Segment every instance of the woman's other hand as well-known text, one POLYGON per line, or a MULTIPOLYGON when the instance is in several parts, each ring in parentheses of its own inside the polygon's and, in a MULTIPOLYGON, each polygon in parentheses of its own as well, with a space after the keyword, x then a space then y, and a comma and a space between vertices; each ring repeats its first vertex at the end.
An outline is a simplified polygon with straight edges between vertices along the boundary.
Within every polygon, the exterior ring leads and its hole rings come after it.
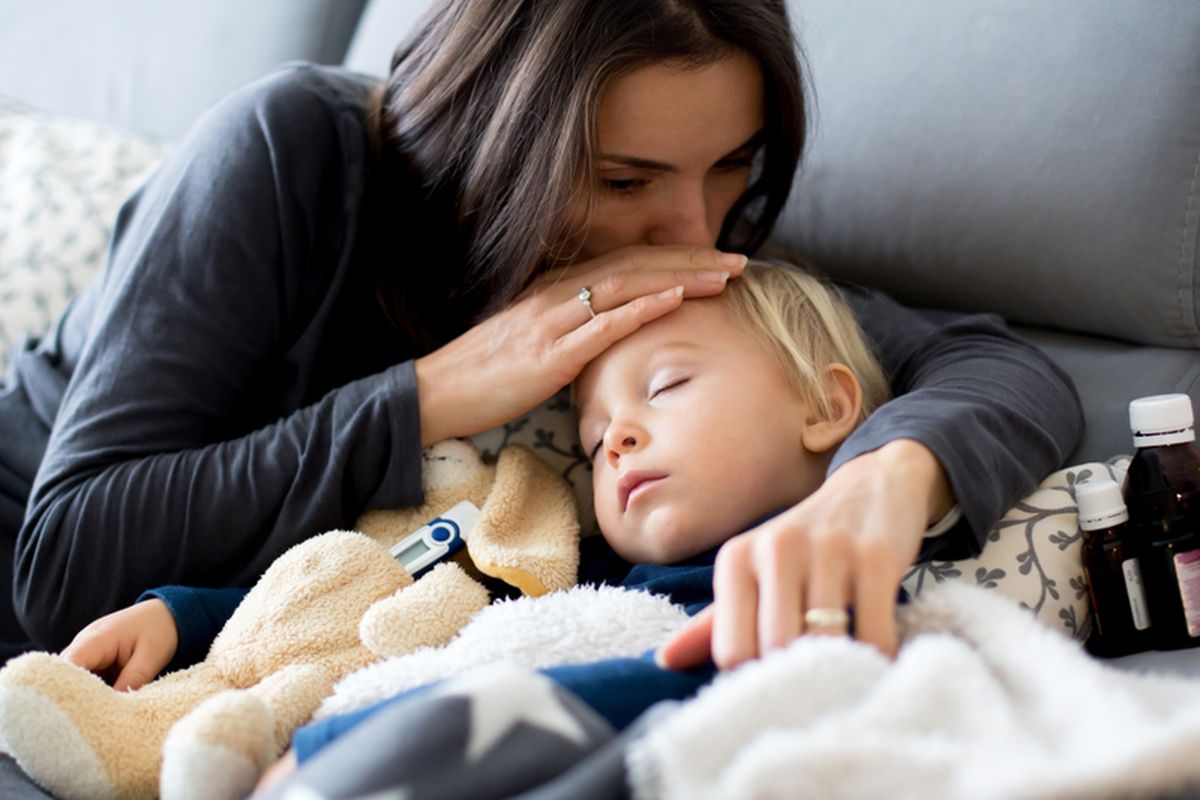
POLYGON ((416 361, 423 447, 451 437, 467 436, 491 429, 526 413, 570 383, 590 360, 643 325, 676 309, 684 298, 711 296, 723 291, 727 278, 741 273, 747 258, 706 248, 678 246, 639 246, 624 248, 587 262, 554 270, 539 278, 509 306, 434 352, 416 361), (582 288, 589 287, 592 315, 580 296, 582 288))
POLYGON ((710 658, 725 670, 787 645, 801 634, 845 635, 848 627, 841 624, 822 626, 805 621, 806 612, 819 609, 832 619, 848 608, 853 612, 854 636, 893 657, 898 649, 895 609, 899 585, 917 555, 928 523, 946 514, 953 502, 940 464, 928 449, 913 440, 898 440, 843 464, 810 497, 761 525, 729 540, 719 551, 714 570, 714 602, 660 649, 657 660, 665 667, 682 670, 710 658))
POLYGON ((60 654, 63 658, 112 682, 113 688, 119 691, 136 689, 154 679, 171 660, 178 645, 178 633, 173 615, 162 600, 154 598, 102 617, 87 625, 60 654))

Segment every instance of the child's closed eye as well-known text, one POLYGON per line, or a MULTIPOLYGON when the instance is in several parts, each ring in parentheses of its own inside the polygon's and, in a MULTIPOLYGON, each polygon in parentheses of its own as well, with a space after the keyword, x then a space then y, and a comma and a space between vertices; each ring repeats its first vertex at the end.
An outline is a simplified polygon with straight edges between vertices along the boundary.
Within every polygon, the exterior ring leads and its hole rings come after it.
POLYGON ((653 399, 663 394, 681 387, 689 381, 689 378, 684 377, 665 382, 665 385, 659 386, 652 386, 647 399, 653 399))

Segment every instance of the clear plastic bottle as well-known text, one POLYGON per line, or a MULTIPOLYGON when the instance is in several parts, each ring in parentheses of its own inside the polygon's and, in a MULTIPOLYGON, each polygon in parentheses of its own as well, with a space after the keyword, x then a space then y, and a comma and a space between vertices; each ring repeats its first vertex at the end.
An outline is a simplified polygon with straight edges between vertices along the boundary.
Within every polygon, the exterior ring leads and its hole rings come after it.
POLYGON ((1155 647, 1166 649, 1200 646, 1200 449, 1196 448, 1193 411, 1190 398, 1182 393, 1139 398, 1130 404, 1130 420, 1136 451, 1127 471, 1124 494, 1146 588, 1155 647))
POLYGON ((1079 515, 1079 524, 1084 536, 1083 559, 1093 613, 1093 628, 1086 644, 1088 651, 1098 656, 1113 657, 1142 651, 1152 648, 1151 625, 1140 565, 1127 524, 1129 517, 1118 483, 1104 478, 1076 485, 1075 494, 1079 515))

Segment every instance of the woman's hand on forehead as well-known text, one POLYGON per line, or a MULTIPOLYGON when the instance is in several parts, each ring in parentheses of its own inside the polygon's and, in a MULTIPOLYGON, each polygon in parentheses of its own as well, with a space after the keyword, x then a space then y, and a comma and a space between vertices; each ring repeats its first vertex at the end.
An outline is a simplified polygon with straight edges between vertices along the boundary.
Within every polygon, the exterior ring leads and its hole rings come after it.
POLYGON ((747 262, 746 256, 710 248, 687 245, 634 245, 617 249, 588 261, 552 269, 534 281, 531 289, 535 290, 540 286, 552 286, 573 280, 586 281, 595 291, 608 279, 614 306, 637 297, 621 290, 622 275, 648 273, 656 276, 651 282, 663 289, 678 285, 685 286, 684 297, 710 296, 721 290, 712 291, 712 285, 718 273, 730 278, 741 274, 747 262))
POLYGON ((489 430, 523 415, 571 383, 591 360, 644 325, 676 309, 684 299, 713 296, 724 290, 727 280, 742 273, 747 257, 709 248, 685 246, 636 246, 619 249, 589 261, 553 270, 537 278, 511 305, 416 363, 423 445, 489 430))

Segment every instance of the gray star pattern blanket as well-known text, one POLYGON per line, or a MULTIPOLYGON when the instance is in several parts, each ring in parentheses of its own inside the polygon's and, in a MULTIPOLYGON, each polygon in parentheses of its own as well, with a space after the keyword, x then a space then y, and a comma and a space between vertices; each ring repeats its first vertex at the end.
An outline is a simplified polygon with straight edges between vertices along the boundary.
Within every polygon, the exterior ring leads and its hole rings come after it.
POLYGON ((985 589, 948 584, 929 590, 901 613, 906 641, 895 661, 849 639, 803 638, 788 649, 719 677, 689 702, 658 704, 619 734, 583 700, 537 672, 506 667, 446 682, 389 706, 310 759, 290 783, 271 795, 278 798, 524 797, 529 798, 669 797, 674 798, 1044 798, 1175 797, 1200 787, 1200 683, 1181 678, 1123 673, 1090 658, 1074 643, 1041 625, 1025 610, 985 589))

